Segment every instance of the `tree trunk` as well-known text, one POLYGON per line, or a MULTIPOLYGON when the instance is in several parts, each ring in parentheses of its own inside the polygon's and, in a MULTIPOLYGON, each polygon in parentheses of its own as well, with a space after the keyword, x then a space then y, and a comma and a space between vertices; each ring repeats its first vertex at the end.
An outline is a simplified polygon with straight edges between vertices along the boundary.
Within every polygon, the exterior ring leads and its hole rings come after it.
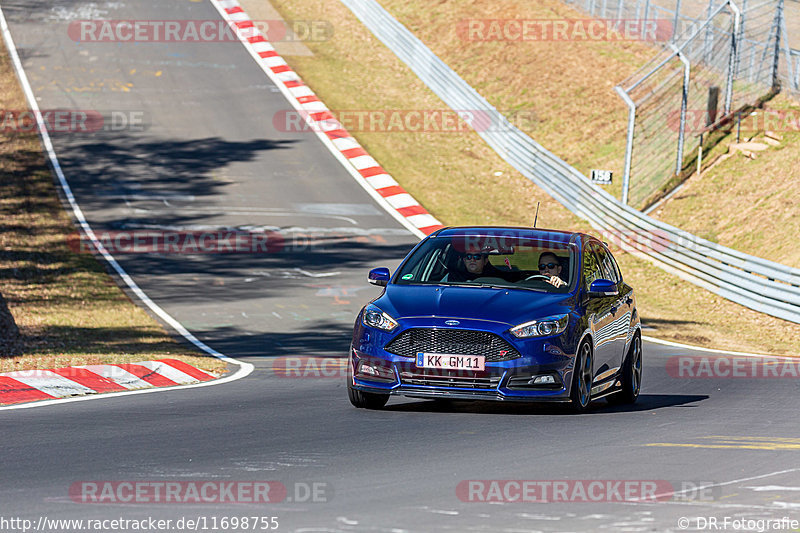
POLYGON ((3 296, 0 293, 0 356, 4 357, 9 356, 21 355, 21 342, 18 328, 3 296))

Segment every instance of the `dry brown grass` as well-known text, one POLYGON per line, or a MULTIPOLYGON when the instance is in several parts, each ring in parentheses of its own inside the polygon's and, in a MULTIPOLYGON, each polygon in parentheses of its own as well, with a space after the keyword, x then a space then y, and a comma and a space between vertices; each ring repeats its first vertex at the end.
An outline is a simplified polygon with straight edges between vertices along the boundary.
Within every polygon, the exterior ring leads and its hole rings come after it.
MULTIPOLYGON (((82 364, 121 363, 164 358, 176 358, 208 371, 219 373, 225 372, 226 364, 215 358, 203 356, 187 346, 177 342, 146 312, 131 301, 92 255, 72 251, 67 244, 68 237, 76 232, 58 197, 51 173, 45 162, 38 136, 34 133, 0 133, 0 291, 5 297, 23 337, 24 351, 22 356, 0 358, 0 372, 39 368, 52 368, 82 364)), ((20 110, 28 107, 4 49, 0 57, 0 108, 20 110)))
MULTIPOLYGON (((532 20, 549 19, 587 19, 586 15, 560 2, 550 0, 531 2, 527 0, 415 2, 390 0, 381 3, 499 110, 528 109, 539 119, 520 128, 587 176, 592 168, 609 169, 621 177, 627 114, 627 108, 612 88, 653 56, 653 47, 639 42, 580 41, 466 41, 456 29, 460 22, 471 20, 502 19, 532 20)), ((617 183, 609 190, 618 195, 621 186, 617 183)))
MULTIPOLYGON (((520 16, 530 18, 577 17, 556 0, 479 2, 475 1, 407 2, 387 0, 382 3, 495 106, 502 109, 533 108, 543 118, 531 135, 582 170, 606 166, 616 141, 623 146, 618 117, 625 112, 611 90, 614 81, 622 80, 653 53, 642 44, 586 43, 565 49, 563 43, 535 43, 536 48, 506 43, 477 47, 458 42, 453 29, 456 21, 467 18, 498 18, 520 16)), ((479 223, 531 225, 536 202, 541 200, 540 227, 592 231, 589 227, 504 162, 473 133, 385 133, 353 132, 357 138, 405 188, 445 224, 455 225, 479 223)), ((289 63, 332 109, 441 109, 445 106, 337 0, 272 0, 284 18, 302 20, 325 19, 335 26, 334 38, 329 42, 305 44, 314 52, 314 57, 288 57, 289 63)), ((632 255, 616 251, 627 279, 636 289, 646 333, 660 338, 724 349, 800 354, 800 326, 744 308, 677 278, 632 255)))

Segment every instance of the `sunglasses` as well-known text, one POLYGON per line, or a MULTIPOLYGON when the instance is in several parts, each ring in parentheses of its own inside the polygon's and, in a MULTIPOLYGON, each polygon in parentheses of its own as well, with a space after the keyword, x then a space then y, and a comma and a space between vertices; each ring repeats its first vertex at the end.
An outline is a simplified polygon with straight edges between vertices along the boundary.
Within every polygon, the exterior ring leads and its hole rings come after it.
POLYGON ((482 258, 484 256, 481 254, 465 254, 464 258, 468 260, 478 260, 482 258))
POLYGON ((542 264, 538 264, 539 270, 549 269, 553 269, 557 266, 559 266, 558 263, 549 262, 551 263, 542 264))

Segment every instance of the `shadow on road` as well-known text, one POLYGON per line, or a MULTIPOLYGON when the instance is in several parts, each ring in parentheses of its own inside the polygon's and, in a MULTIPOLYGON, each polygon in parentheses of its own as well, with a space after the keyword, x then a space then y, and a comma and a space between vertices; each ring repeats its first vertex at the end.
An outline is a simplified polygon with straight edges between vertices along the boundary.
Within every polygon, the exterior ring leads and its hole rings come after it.
MULTIPOLYGON (((405 403, 393 403, 387 406, 384 410, 403 412, 430 412, 511 415, 562 415, 571 413, 568 404, 531 403, 478 401, 436 400, 420 400, 407 399, 405 403)), ((687 405, 707 399, 708 395, 668 395, 642 394, 634 405, 613 406, 602 400, 593 401, 587 414, 592 415, 608 414, 628 412, 647 411, 670 407, 695 407, 687 405)))
POLYGON ((226 355, 233 357, 260 357, 271 358, 285 356, 294 356, 306 358, 323 357, 333 357, 342 358, 347 357, 353 330, 352 322, 354 315, 351 320, 338 322, 332 320, 309 322, 308 329, 286 332, 257 333, 251 334, 242 329, 233 326, 216 328, 196 333, 205 342, 226 355))

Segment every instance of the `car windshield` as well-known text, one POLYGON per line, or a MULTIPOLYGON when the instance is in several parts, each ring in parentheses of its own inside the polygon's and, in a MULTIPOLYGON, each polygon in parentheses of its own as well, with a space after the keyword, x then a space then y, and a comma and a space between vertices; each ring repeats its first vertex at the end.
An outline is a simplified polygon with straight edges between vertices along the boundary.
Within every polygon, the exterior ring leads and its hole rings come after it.
POLYGON ((395 283, 400 285, 423 284, 471 286, 488 286, 524 289, 547 292, 566 293, 575 285, 578 253, 575 243, 553 241, 516 236, 494 235, 458 235, 454 236, 438 236, 427 240, 404 262, 395 278, 395 283))

